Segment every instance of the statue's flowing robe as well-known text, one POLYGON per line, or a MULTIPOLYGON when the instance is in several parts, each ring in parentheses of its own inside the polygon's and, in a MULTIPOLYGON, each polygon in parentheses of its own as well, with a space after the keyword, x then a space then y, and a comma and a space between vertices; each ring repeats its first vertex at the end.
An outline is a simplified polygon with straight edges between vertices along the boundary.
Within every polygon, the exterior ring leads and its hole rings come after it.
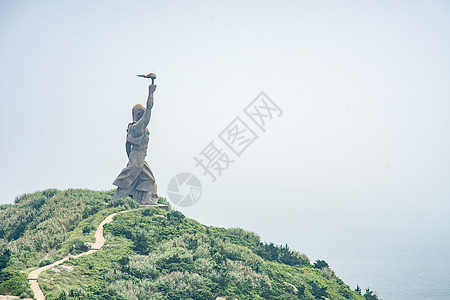
POLYGON ((113 183, 114 185, 127 191, 132 198, 142 204, 148 204, 157 200, 157 193, 155 179, 153 174, 149 166, 145 160, 149 141, 149 132, 147 128, 141 130, 135 127, 135 122, 128 124, 126 147, 129 161, 126 167, 122 170, 113 183))

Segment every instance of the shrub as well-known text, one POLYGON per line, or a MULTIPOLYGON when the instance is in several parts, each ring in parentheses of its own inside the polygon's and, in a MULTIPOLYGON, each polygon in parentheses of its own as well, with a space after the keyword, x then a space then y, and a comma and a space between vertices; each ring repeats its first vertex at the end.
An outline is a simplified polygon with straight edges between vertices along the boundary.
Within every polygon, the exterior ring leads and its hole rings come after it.
POLYGON ((41 197, 34 199, 28 204, 30 208, 34 209, 35 210, 39 210, 46 201, 47 199, 43 194, 41 197))
POLYGON ((170 272, 179 271, 191 271, 193 268, 193 256, 187 249, 178 247, 174 247, 160 254, 156 261, 156 265, 159 270, 166 270, 170 272))
POLYGON ((13 207, 13 204, 1 204, 0 206, 0 210, 5 210, 11 207, 13 207))
POLYGON ((214 299, 214 295, 211 292, 211 287, 212 283, 206 278, 200 276, 200 275, 187 272, 173 272, 169 274, 161 277, 156 281, 155 285, 156 289, 162 292, 167 295, 167 299, 195 299, 199 300, 214 299))
POLYGON ((0 255, 0 272, 5 268, 6 268, 10 259, 11 255, 10 251, 11 250, 7 249, 0 255))
POLYGON ((224 256, 231 260, 238 261, 242 261, 244 265, 248 266, 257 271, 261 268, 264 263, 263 259, 257 255, 247 248, 242 246, 228 243, 226 243, 223 248, 222 252, 224 256))
POLYGON ((84 296, 86 296, 86 292, 84 290, 77 288, 73 288, 75 289, 70 289, 68 293, 68 296, 74 298, 79 299, 83 297, 84 296))
POLYGON ((326 286, 324 286, 320 283, 316 281, 312 281, 311 280, 310 285, 312 288, 312 294, 318 299, 326 298, 328 297, 327 290, 326 286))
POLYGON ((118 261, 119 264, 123 266, 127 265, 128 264, 130 260, 128 256, 122 256, 118 261))
POLYGON ((135 277, 140 279, 144 279, 148 278, 153 279, 159 275, 159 271, 157 270, 154 257, 144 256, 136 256, 128 262, 127 266, 124 269, 127 273, 135 277))
POLYGON ((256 252, 261 257, 270 261, 274 261, 293 266, 296 265, 303 266, 307 266, 310 264, 309 259, 306 255, 293 251, 289 249, 288 245, 282 246, 278 246, 271 243, 269 244, 265 243, 261 243, 256 252))
POLYGON ((156 214, 159 214, 159 212, 157 208, 149 207, 151 208, 147 208, 142 211, 142 215, 145 216, 152 216, 156 214))
POLYGON ((74 254, 79 254, 85 252, 89 250, 89 246, 85 245, 83 241, 79 239, 76 239, 69 243, 68 247, 69 253, 74 254))
POLYGON ((24 273, 16 272, 18 271, 10 272, 4 271, 0 273, 0 294, 10 294, 17 295, 24 294, 28 295, 29 291, 29 287, 27 277, 24 273))
POLYGON ((57 190, 59 189, 47 189, 42 192, 43 196, 47 197, 45 198, 50 198, 54 196, 61 191, 57 190))
POLYGON ((54 299, 57 300, 64 300, 68 299, 67 296, 67 292, 65 291, 60 291, 60 292, 56 298, 54 299))
POLYGON ((44 259, 39 262, 39 267, 42 267, 48 265, 52 263, 52 260, 46 259, 44 259))
POLYGON ((170 221, 174 222, 178 222, 182 221, 185 217, 184 214, 179 211, 171 210, 167 215, 167 219, 170 221))
POLYGON ((95 226, 91 225, 88 225, 84 226, 82 230, 83 234, 86 234, 91 232, 91 231, 96 229, 95 226))
POLYGON ((96 205, 94 206, 90 206, 86 207, 82 215, 84 220, 90 216, 95 214, 102 209, 102 206, 100 205, 96 205))
POLYGON ((315 268, 319 269, 328 268, 329 266, 327 262, 323 260, 316 260, 313 266, 315 268))
POLYGON ((372 291, 368 288, 365 290, 365 294, 363 295, 366 300, 379 300, 378 295, 377 296, 376 292, 372 291))
POLYGON ((166 205, 170 208, 171 207, 170 204, 166 199, 167 198, 159 197, 157 201, 157 203, 166 205))
POLYGON ((115 201, 109 202, 107 206, 110 207, 122 207, 126 209, 126 210, 131 209, 139 208, 139 203, 135 201, 131 198, 130 197, 126 197, 115 201))
POLYGON ((150 236, 148 232, 140 228, 139 228, 134 232, 133 237, 134 250, 138 253, 141 254, 148 254, 150 250, 150 245, 152 241, 152 237, 150 236))
POLYGON ((335 272, 331 269, 329 267, 325 267, 321 269, 321 271, 325 278, 329 279, 327 280, 335 279, 336 277, 335 272))

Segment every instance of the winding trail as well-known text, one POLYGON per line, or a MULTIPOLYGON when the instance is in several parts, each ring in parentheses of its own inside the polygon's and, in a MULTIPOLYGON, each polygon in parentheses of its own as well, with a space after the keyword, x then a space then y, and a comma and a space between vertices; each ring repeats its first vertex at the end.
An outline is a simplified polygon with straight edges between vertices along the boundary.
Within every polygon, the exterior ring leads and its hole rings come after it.
MULTIPOLYGON (((38 277, 40 273, 61 264, 70 258, 76 258, 94 253, 103 247, 105 242, 105 239, 103 235, 103 226, 108 223, 112 222, 115 215, 119 213, 123 213, 135 210, 137 209, 132 209, 114 213, 107 216, 99 225, 96 231, 95 236, 95 242, 88 251, 74 256, 69 254, 70 255, 66 257, 51 264, 41 267, 30 272, 28 276, 28 279, 36 300, 45 300, 45 296, 40 288, 38 281, 38 277)), ((139 209, 151 206, 155 207, 159 207, 163 209, 167 209, 167 205, 142 205, 139 209)))

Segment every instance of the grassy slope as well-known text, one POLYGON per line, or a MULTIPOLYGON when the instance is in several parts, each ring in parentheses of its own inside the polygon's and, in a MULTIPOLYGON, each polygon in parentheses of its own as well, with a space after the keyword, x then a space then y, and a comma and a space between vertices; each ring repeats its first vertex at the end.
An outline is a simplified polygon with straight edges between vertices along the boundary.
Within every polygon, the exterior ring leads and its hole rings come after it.
MULTIPOLYGON (((227 229, 205 226, 174 211, 167 212, 154 208, 148 208, 117 215, 112 223, 105 225, 106 246, 92 255, 68 260, 64 265, 76 267, 69 273, 60 266, 61 274, 50 270, 41 274, 39 281, 47 299, 134 299, 213 299, 218 296, 231 296, 242 299, 322 299, 322 296, 333 299, 365 299, 346 285, 328 268, 320 270, 313 268, 306 257, 290 250, 286 247, 282 248, 262 244, 257 235, 240 229, 227 229)), ((133 202, 129 201, 118 207, 107 207, 112 193, 80 190, 59 191, 51 190, 23 196, 12 206, 0 210, 0 232, 7 248, 11 249, 11 256, 6 270, 13 272, 35 266, 49 253, 44 264, 57 259, 72 251, 75 239, 85 242, 93 241, 94 230, 105 216, 115 211, 133 207, 133 202), (21 218, 26 218, 27 222, 17 222, 21 218)), ((18 289, 7 292, 25 295, 30 291, 18 289)), ((26 284, 26 280, 16 279, 19 283, 26 284)))
POLYGON ((78 239, 88 242, 93 240, 94 230, 105 216, 112 212, 125 209, 120 204, 128 208, 136 203, 127 202, 117 203, 117 207, 107 206, 111 196, 111 192, 100 192, 72 189, 64 191, 59 191, 55 189, 50 189, 43 191, 24 195, 16 199, 14 205, 0 205, 0 294, 8 294, 28 296, 32 293, 28 283, 27 276, 29 269, 36 268, 39 264, 46 265, 68 254, 69 250, 73 251, 72 242, 78 239), (7 265, 2 269, 2 261, 7 265), (83 227, 87 227, 84 234, 83 227))

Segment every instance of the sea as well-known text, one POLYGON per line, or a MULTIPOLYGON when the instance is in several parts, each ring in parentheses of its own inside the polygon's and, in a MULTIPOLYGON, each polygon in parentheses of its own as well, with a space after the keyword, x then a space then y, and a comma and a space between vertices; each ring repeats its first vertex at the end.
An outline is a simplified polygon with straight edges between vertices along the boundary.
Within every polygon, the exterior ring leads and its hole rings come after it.
POLYGON ((450 300, 450 236, 441 234, 434 234, 430 236, 416 236, 412 239, 404 239, 400 237, 396 239, 389 238, 372 240, 368 238, 359 240, 355 237, 352 242, 342 243, 326 243, 317 248, 311 248, 306 251, 311 260, 320 259, 325 259, 338 276, 354 290, 358 284, 364 292, 365 288, 376 291, 379 298, 386 300, 450 300))

